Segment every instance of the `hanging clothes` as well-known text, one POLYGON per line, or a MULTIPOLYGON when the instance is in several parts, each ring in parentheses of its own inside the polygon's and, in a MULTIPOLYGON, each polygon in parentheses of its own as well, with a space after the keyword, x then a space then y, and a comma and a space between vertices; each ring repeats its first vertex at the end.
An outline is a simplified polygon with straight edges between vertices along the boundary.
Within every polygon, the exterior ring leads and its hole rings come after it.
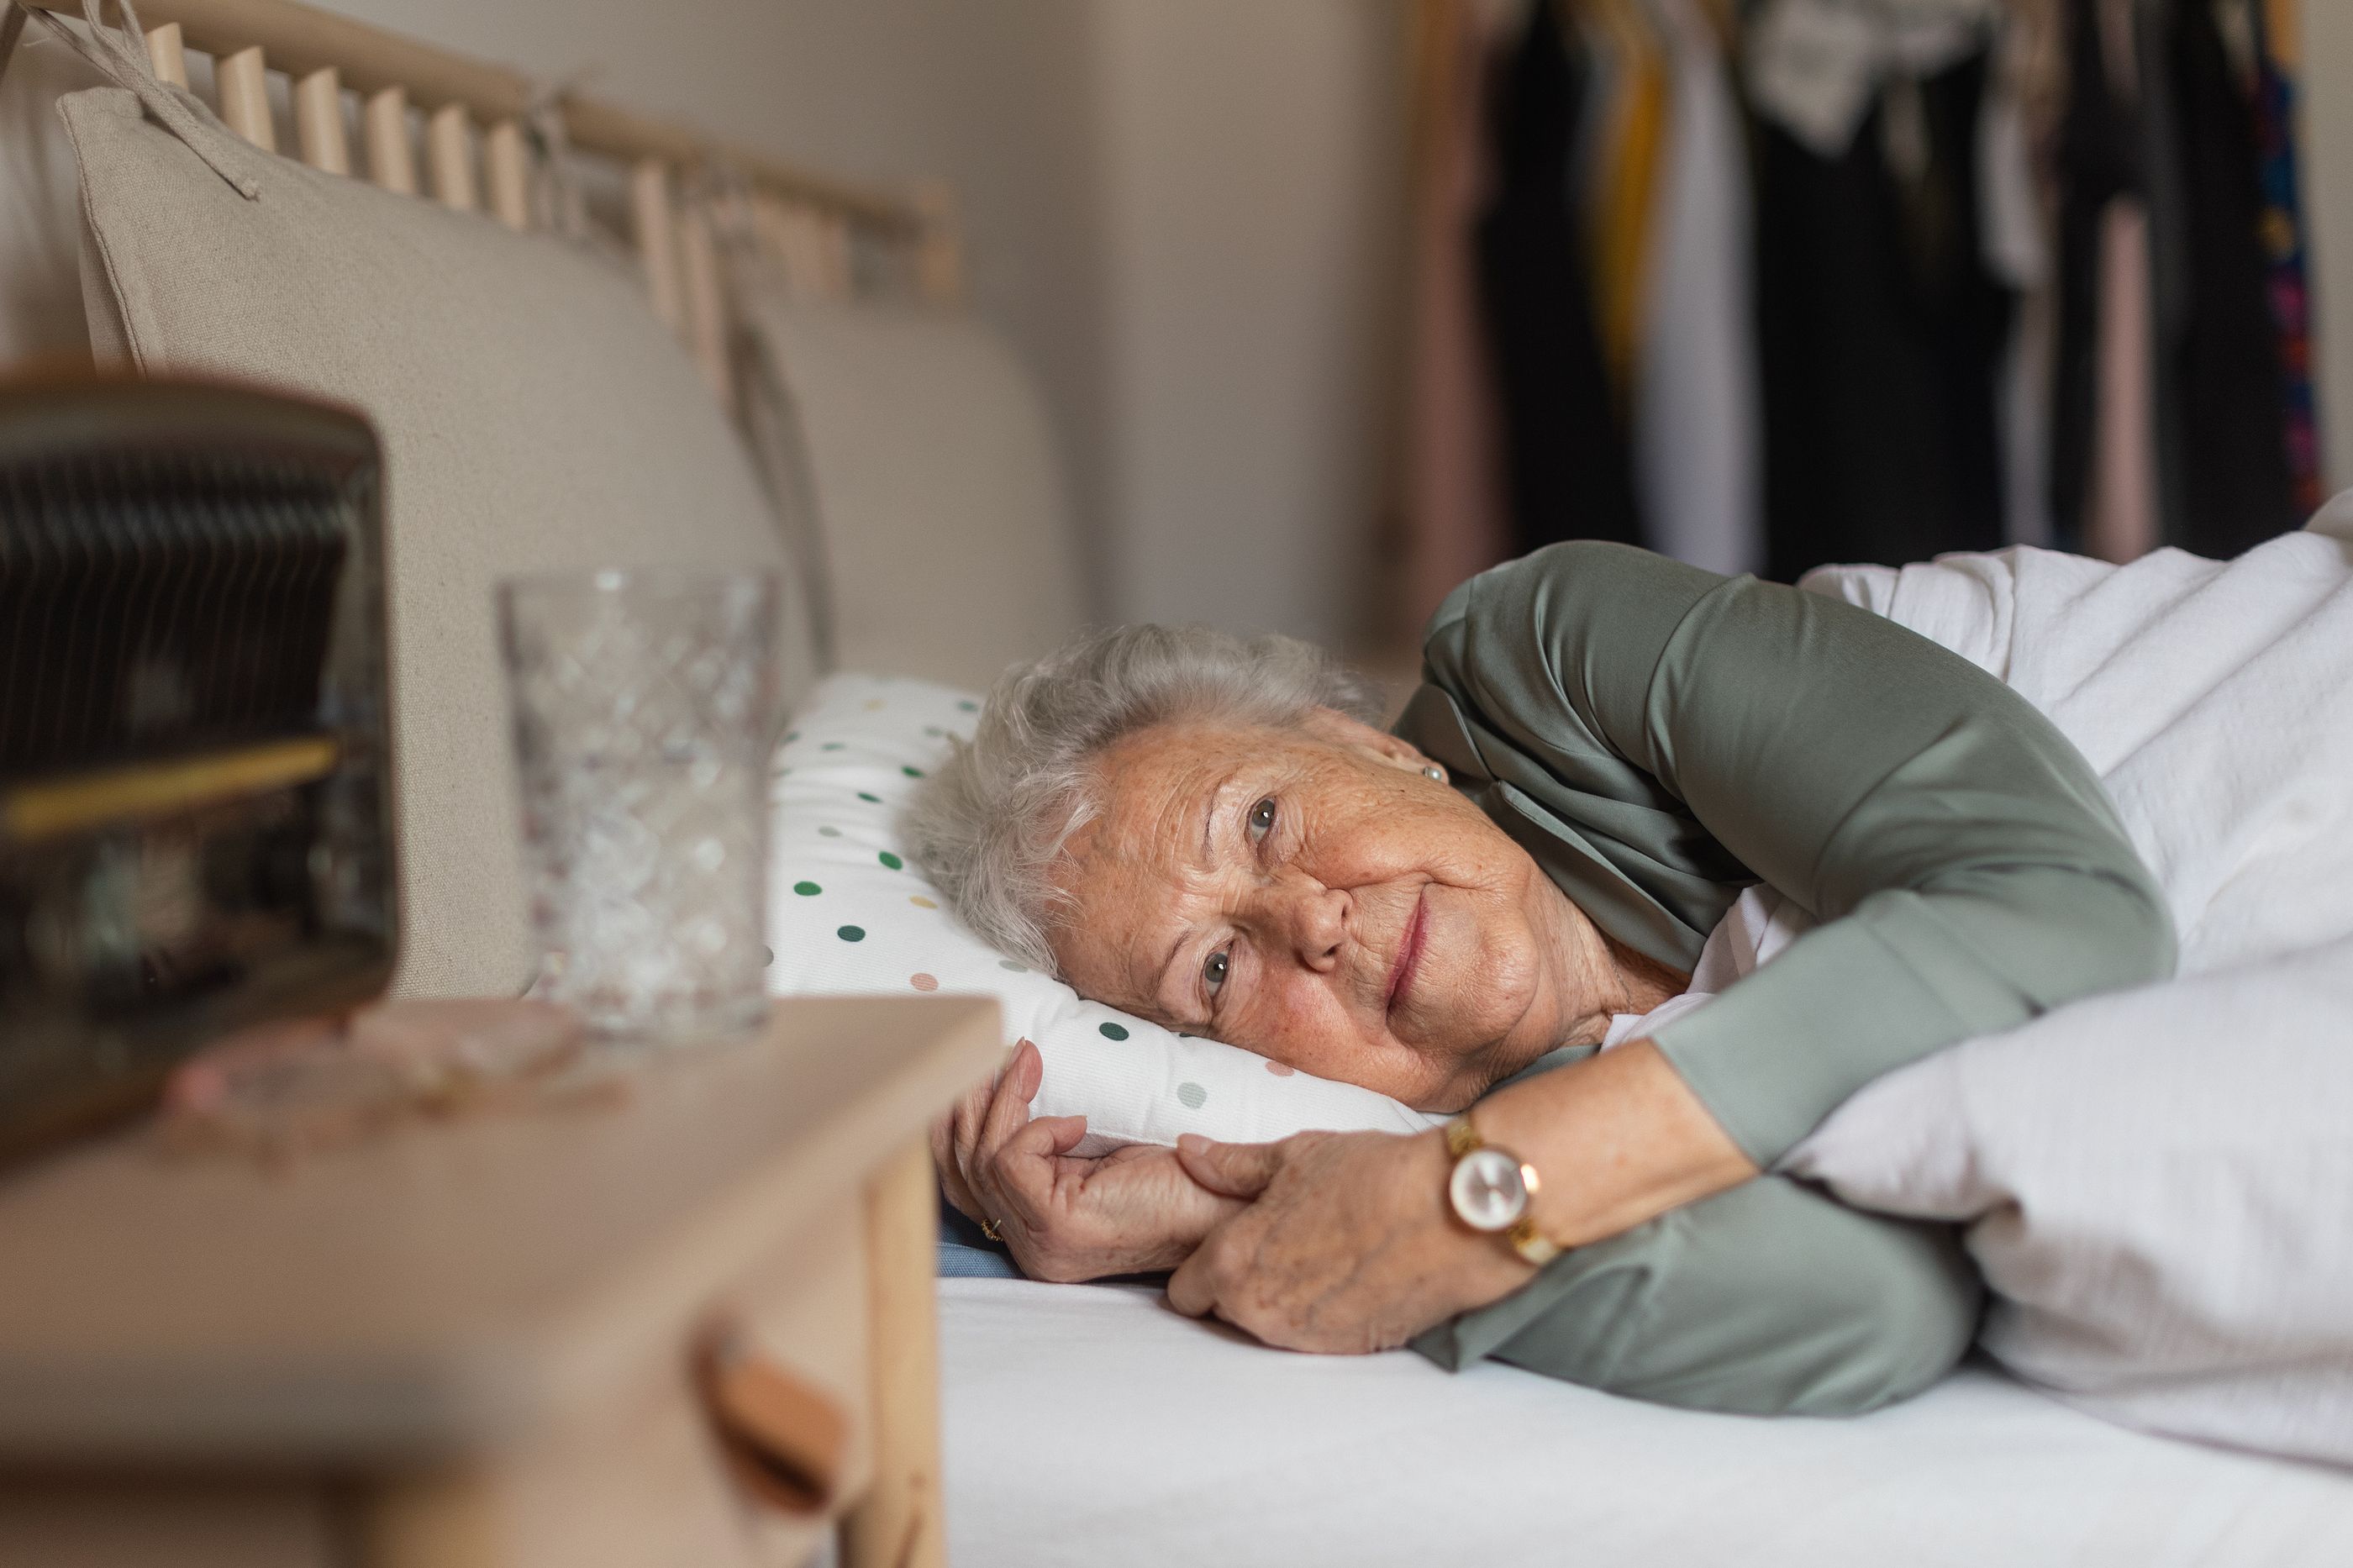
POLYGON ((2298 524, 2302 518, 2289 468, 2279 339, 2262 237, 2264 216, 2251 73, 2237 70, 2211 0, 2163 0, 2163 58, 2173 112, 2171 155, 2179 172, 2188 310, 2176 330, 2159 344, 2160 377, 2173 388, 2181 488, 2179 512, 2168 519, 2168 540, 2197 554, 2225 559, 2298 524))
POLYGON ((2259 172, 2263 201, 2261 235, 2268 267, 2269 298, 2279 342, 2286 454, 2294 508, 2301 515, 2316 510, 2322 500, 2321 465, 2312 378, 2310 311, 2295 146, 2296 100, 2301 67, 2295 0, 2267 0, 2255 13, 2259 172))
POLYGON ((1487 194, 1485 83, 1495 38, 1495 7, 1480 0, 1441 0, 1421 13, 1428 35, 1419 40, 1423 70, 1418 143, 1411 340, 1401 622, 1418 630, 1454 586, 1511 553, 1500 476, 1500 416, 1482 331, 1472 241, 1487 194))
POLYGON ((1759 123, 1756 206, 1757 321, 1765 406, 1767 561, 1770 574, 1787 580, 1825 562, 1903 563, 1948 551, 1993 549, 2003 538, 1996 384, 2013 300, 1985 267, 1980 229, 1978 124, 1988 80, 1989 55, 1981 37, 1974 53, 1925 79, 1888 75, 1842 152, 1826 156, 1772 118, 1759 123))
POLYGON ((1572 537, 1642 542, 1626 439, 1596 327, 1587 241, 1571 206, 1577 135, 1585 106, 1587 56, 1551 5, 1538 4, 1502 60, 1490 97, 1494 192, 1479 226, 1477 247, 1482 311, 1503 415, 1504 466, 1514 553, 1572 537))
POLYGON ((2120 196, 2103 208, 2098 239, 2094 380, 2097 405, 2089 499, 2082 525, 2081 552, 2118 563, 2133 562, 2158 546, 2159 538, 2157 458, 2153 441, 2159 419, 2153 402, 2156 382, 2152 356, 2152 290, 2149 214, 2142 201, 2120 196))
POLYGON ((1752 247, 1747 165, 1739 110, 1718 34, 1699 0, 1655 0, 1668 61, 1668 117, 1651 228, 1651 283, 1637 335, 1631 421, 1637 480, 1650 547, 1693 564, 1731 575, 1764 566, 1759 410, 1750 268, 1752 247))
POLYGON ((2004 529, 2007 542, 2047 547, 2052 541, 2048 490, 2051 369, 2056 347, 2057 309, 2052 225, 2057 204, 2035 150, 2049 145, 2056 128, 2061 79, 2056 0, 2013 0, 2001 22, 1979 128, 1979 173, 1988 270, 2015 297, 2016 305, 1997 381, 2004 529))
POLYGON ((1574 8, 1592 58, 1608 62, 1606 95, 1596 95, 1599 110, 1587 122, 1593 140, 1590 197, 1581 209, 1592 258, 1595 314, 1606 368, 1621 409, 1628 405, 1650 279, 1652 232, 1669 107, 1669 59, 1643 0, 1584 0, 1574 8))
MULTIPOLYGON (((2061 548, 2123 561, 2145 551, 2158 536, 2158 430, 2165 424, 2149 381, 2155 315, 2178 316, 2164 280, 2152 272, 2150 189, 2157 184, 2160 215, 2172 210, 2151 170, 2139 67, 2142 53, 2133 0, 2064 0, 2066 93, 2054 156, 2059 188, 2058 339, 2052 371, 2050 491, 2053 542, 2061 548), (2132 297, 2120 310, 2116 289, 2132 297)), ((2174 226, 2162 216, 2155 221, 2159 249, 2174 226)))

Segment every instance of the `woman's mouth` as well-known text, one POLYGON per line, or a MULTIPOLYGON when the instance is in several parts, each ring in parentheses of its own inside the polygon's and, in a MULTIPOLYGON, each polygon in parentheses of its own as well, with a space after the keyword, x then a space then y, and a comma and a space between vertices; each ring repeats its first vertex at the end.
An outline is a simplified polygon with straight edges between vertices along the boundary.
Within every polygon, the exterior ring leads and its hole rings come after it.
POLYGON ((1385 1000, 1385 1008, 1392 1012, 1405 998, 1414 980, 1425 942, 1427 889, 1418 898, 1394 959, 1385 1000))

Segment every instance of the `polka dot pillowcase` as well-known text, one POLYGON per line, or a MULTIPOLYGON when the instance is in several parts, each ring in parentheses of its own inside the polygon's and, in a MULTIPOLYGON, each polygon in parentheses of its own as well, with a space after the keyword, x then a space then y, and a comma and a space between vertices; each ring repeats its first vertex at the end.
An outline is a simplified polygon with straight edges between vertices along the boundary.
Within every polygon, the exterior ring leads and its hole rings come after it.
POLYGON ((1092 1153, 1131 1142, 1170 1144, 1184 1131, 1231 1142, 1266 1142, 1310 1129, 1421 1131, 1434 1121, 1372 1090, 1313 1078, 1228 1045, 1184 1035, 1082 998, 1067 985, 1000 955, 959 923, 906 857, 895 825, 915 783, 947 758, 950 737, 969 737, 979 703, 972 695, 921 680, 840 673, 819 684, 778 750, 773 790, 769 989, 774 994, 961 993, 991 994, 1001 1002, 1008 1044, 1026 1036, 1039 1047, 1045 1068, 1035 1112, 1086 1115, 1090 1131, 1079 1152, 1092 1153))

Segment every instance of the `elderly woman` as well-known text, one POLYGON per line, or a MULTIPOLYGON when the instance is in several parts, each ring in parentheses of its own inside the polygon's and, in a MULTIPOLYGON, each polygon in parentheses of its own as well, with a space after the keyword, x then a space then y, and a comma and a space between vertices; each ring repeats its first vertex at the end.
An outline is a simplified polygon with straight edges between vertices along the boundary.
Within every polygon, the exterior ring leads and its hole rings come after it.
POLYGON ((1171 1268, 1170 1301, 1299 1350, 1364 1352, 1408 1342, 1449 1366, 1487 1355, 1599 1387, 1677 1404, 1755 1412, 1861 1411, 1925 1387, 1967 1348, 1979 1287, 1948 1230, 1848 1209, 1772 1167, 1848 1094, 1893 1067, 2092 992, 2161 978, 2174 954, 2167 910, 2086 763, 2029 704, 1959 658, 1867 613, 1778 585, 1723 578, 1615 544, 1555 545, 1463 584, 1425 632, 1424 681, 1389 734, 1370 727, 1363 689, 1301 644, 1142 626, 1108 633, 1006 676, 965 747, 916 805, 916 853, 971 925, 1097 1000, 1457 1118, 1427 1136, 1308 1133, 1265 1146, 1203 1142, 1076 1159, 1079 1119, 1029 1116, 1041 1066, 1028 1047, 934 1134, 948 1196, 1001 1230, 1030 1274, 1061 1280, 1171 1268), (1704 942, 1744 888, 1763 880, 1821 922, 1770 964, 1642 1039, 1599 1052, 1609 1022, 1682 992, 1704 942))

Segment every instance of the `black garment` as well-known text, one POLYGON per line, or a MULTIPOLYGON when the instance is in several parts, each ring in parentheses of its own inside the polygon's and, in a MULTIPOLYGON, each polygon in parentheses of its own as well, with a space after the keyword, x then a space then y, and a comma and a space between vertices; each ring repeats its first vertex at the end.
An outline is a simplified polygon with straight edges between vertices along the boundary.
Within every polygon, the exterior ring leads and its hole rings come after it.
POLYGON ((1625 436, 1612 398, 1593 317, 1586 254, 1578 219, 1570 205, 1570 169, 1587 72, 1581 52, 1573 52, 1551 6, 1537 5, 1522 37, 1498 65, 1490 129, 1496 189, 1478 225, 1477 257, 1481 305, 1500 402, 1514 554, 1572 537, 1641 542, 1641 529, 1625 436))
POLYGON ((1926 155, 1916 180, 1890 168, 1882 123, 1890 110, 1884 94, 1841 157, 1822 159, 1768 120, 1757 124, 1757 297, 1764 390, 1768 574, 1787 581, 1824 562, 1905 563, 1947 551, 1996 548, 2003 540, 1996 382, 2014 300, 1982 263, 1977 147, 1989 61, 1982 52, 1912 88, 1919 93, 1926 155))
POLYGON ((2176 332, 2162 334, 2157 345, 2158 375, 2170 384, 2166 403, 2178 413, 2179 507, 2166 518, 2166 540, 2200 555, 2225 559, 2299 524, 2287 458, 2282 369, 2261 237, 2263 207, 2253 102, 2232 67, 2208 0, 2167 0, 2164 59, 2170 93, 2172 145, 2167 149, 2179 177, 2188 310, 2176 332))

